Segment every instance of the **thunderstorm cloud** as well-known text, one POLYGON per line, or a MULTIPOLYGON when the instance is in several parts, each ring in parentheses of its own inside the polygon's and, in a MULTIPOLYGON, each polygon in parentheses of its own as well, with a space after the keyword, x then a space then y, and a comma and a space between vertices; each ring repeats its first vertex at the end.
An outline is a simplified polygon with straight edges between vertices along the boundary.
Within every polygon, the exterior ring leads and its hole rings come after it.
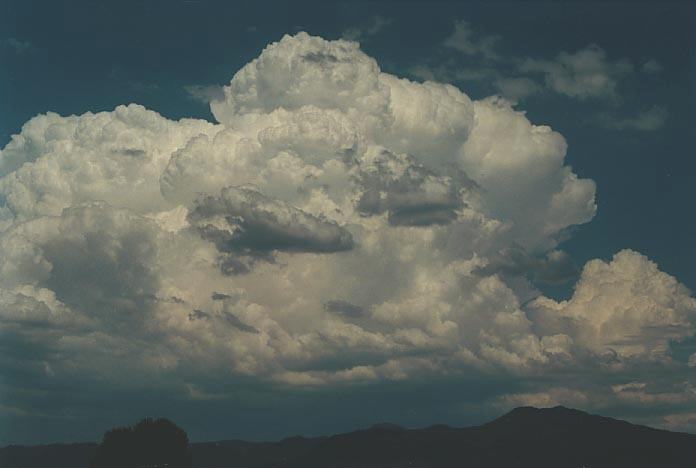
MULTIPOLYGON (((83 382, 121 382, 126 369, 134 386, 155 374, 163 388, 204 388, 213 378, 252 379, 257 385, 319 387, 476 373, 524 382, 523 388, 501 397, 495 404, 601 400, 640 403, 671 394, 680 405, 696 401, 692 387, 625 386, 644 365, 656 373, 689 365, 671 354, 670 345, 695 335, 696 302, 686 287, 638 252, 623 249, 610 260, 593 260, 578 268, 558 246, 572 227, 589 222, 596 215, 595 183, 574 173, 565 162, 567 145, 563 136, 546 125, 536 125, 503 98, 472 99, 451 84, 413 82, 381 71, 377 62, 350 40, 331 41, 301 33, 268 45, 258 57, 244 66, 210 103, 216 123, 193 119, 170 120, 139 105, 118 106, 114 111, 65 116, 49 113, 31 118, 0 152, 0 325, 5 353, 26 363, 27 383, 47 377, 83 382), (540 295, 535 282, 560 282, 577 280, 573 296, 562 302, 540 295), (561 379, 549 389, 532 384, 536 375, 583 374, 596 369, 597 381, 561 379)), ((552 61, 524 64, 557 91, 582 97, 611 96, 625 65, 609 66, 606 77, 588 91, 579 86, 607 66, 604 52, 597 47, 552 61)), ((475 48, 463 23, 449 45, 471 54, 493 55, 492 46, 475 48)), ((5 386, 27 387, 22 379, 6 381, 5 386)), ((0 373, 15 374, 3 358, 0 373)))

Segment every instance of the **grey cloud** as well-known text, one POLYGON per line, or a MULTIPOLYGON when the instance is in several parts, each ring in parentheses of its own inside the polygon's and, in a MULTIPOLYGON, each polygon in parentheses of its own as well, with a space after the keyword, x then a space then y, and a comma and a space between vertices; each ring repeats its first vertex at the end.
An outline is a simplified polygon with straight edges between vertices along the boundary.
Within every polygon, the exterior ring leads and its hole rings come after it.
POLYGON ((435 224, 447 224, 456 219, 456 214, 455 210, 462 206, 458 201, 446 196, 439 199, 428 199, 428 196, 420 197, 415 194, 395 194, 390 197, 390 207, 388 219, 390 224, 394 225, 417 226, 427 226, 435 224))
MULTIPOLYGON (((248 333, 258 334, 259 330, 243 322, 235 315, 229 312, 224 312, 221 317, 226 323, 239 330, 248 333)), ((194 309, 188 316, 188 321, 209 320, 214 317, 209 313, 199 309, 194 309)))
POLYGON ((329 312, 335 313, 339 315, 344 316, 348 318, 358 318, 363 317, 366 313, 364 308, 347 301, 343 300, 328 300, 324 305, 324 309, 329 312))
POLYGON ((527 276, 534 280, 550 284, 562 284, 578 277, 580 271, 567 253, 557 250, 552 251, 542 256, 534 256, 518 245, 513 246, 500 250, 497 255, 492 258, 488 265, 476 270, 479 274, 488 275, 499 273, 514 276, 527 276))
POLYGON ((336 63, 340 61, 338 57, 334 55, 329 53, 317 52, 309 52, 301 57, 306 61, 320 64, 329 63, 336 63))
POLYGON ((403 187, 389 187, 386 192, 371 188, 366 190, 358 201, 358 210, 365 215, 378 214, 388 211, 388 220, 391 225, 418 226, 426 226, 436 224, 446 224, 456 219, 456 209, 460 208, 461 204, 454 195, 444 194, 437 196, 430 196, 422 192, 407 192, 403 187))
POLYGON ((242 321, 235 315, 229 312, 225 312, 224 318, 229 324, 243 332, 255 334, 260 334, 259 330, 254 327, 247 324, 242 321))
POLYGON ((214 243, 220 252, 226 255, 222 264, 224 270, 241 273, 247 272, 257 260, 273 261, 272 253, 276 251, 330 253, 353 249, 354 243, 351 233, 333 221, 307 213, 281 200, 268 197, 253 189, 247 188, 229 187, 223 189, 220 196, 204 196, 198 200, 195 207, 188 215, 188 220, 202 237, 214 243))
POLYGON ((209 314, 199 309, 194 309, 188 316, 189 321, 193 321, 198 320, 207 319, 209 318, 209 314))
POLYGON ((456 219, 456 210, 464 206, 460 195, 461 183, 453 177, 438 176, 406 156, 399 156, 384 150, 375 164, 374 170, 362 172, 361 179, 364 190, 357 204, 358 211, 364 215, 372 215, 387 212, 390 225, 423 226, 438 224, 446 224, 456 219), (409 165, 403 174, 395 174, 388 166, 400 158, 407 158, 409 165))
POLYGON ((233 297, 227 294, 216 292, 214 292, 211 297, 214 300, 224 300, 233 297))
POLYGON ((111 152, 116 155, 120 154, 133 157, 142 157, 146 155, 146 151, 142 149, 134 148, 125 148, 121 149, 116 149, 111 152))
POLYGON ((156 255, 155 228, 151 223, 135 215, 112 208, 102 203, 93 203, 88 205, 73 207, 65 210, 59 226, 61 235, 53 238, 41 245, 45 258, 52 266, 50 276, 42 283, 54 292, 59 300, 71 307, 97 314, 108 314, 113 311, 128 311, 142 313, 154 303, 151 299, 157 292, 159 285, 159 278, 154 269, 156 255))
POLYGON ((256 252, 247 249, 233 253, 220 253, 217 264, 221 271, 227 276, 245 274, 251 272, 255 265, 259 262, 263 261, 269 263, 275 263, 275 257, 270 252, 256 252))

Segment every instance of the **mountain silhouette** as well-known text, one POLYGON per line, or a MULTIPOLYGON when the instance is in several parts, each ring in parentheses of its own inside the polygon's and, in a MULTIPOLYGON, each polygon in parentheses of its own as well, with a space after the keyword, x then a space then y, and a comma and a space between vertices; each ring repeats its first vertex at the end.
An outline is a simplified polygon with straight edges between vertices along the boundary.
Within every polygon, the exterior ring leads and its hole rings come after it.
MULTIPOLYGON (((540 409, 529 407, 518 408, 488 423, 476 427, 457 428, 441 425, 420 429, 406 429, 389 423, 379 423, 367 429, 325 437, 310 438, 293 437, 277 442, 222 441, 193 444, 189 446, 194 468, 425 468, 454 467, 489 468, 583 468, 690 468, 696 465, 696 435, 655 429, 559 406, 554 408, 540 409)), ((87 468, 96 450, 96 444, 74 444, 25 447, 11 446, 0 449, 0 467, 7 468, 87 468)))

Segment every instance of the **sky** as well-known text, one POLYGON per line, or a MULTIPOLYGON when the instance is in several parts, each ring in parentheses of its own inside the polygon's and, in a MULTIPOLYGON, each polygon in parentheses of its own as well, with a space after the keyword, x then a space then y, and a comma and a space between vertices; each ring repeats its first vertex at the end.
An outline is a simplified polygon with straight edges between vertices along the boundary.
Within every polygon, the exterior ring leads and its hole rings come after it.
POLYGON ((687 2, 346 3, 170 1, 114 2, 4 1, 0 10, 0 445, 98 440, 105 430, 150 416, 170 417, 196 441, 237 438, 256 440, 347 431, 385 421, 416 428, 439 423, 461 426, 483 423, 517 406, 568 406, 667 429, 696 433, 696 264, 692 127, 696 116, 696 8, 687 2))

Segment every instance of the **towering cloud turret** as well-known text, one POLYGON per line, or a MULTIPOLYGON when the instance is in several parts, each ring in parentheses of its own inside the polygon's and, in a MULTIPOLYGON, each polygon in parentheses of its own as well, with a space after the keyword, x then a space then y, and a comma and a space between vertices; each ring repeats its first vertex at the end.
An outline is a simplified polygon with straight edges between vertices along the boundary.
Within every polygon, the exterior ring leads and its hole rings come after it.
MULTIPOLYGON (((624 372, 641 365, 687 365, 671 358, 669 343, 694 335, 696 303, 688 290, 644 257, 632 251, 621 251, 609 264, 596 259, 585 266, 572 299, 559 302, 539 296, 533 281, 566 279, 577 271, 564 253, 556 249, 567 228, 590 221, 595 213, 595 183, 576 175, 564 162, 567 141, 548 126, 536 126, 501 97, 474 101, 454 86, 432 82, 416 83, 386 73, 352 41, 329 41, 301 32, 268 45, 257 59, 244 66, 224 89, 224 98, 210 103, 217 124, 196 120, 171 121, 138 105, 120 106, 113 111, 65 117, 50 113, 32 118, 0 154, 0 329, 16 350, 32 349, 24 371, 31 381, 46 375, 67 381, 119 382, 126 369, 134 386, 156 374, 155 386, 204 390, 211 377, 233 381, 246 375, 259 385, 341 385, 347 382, 410 379, 423 374, 449 376, 478 372, 529 382, 541 372, 573 372, 592 365, 624 372)), ((560 396, 586 391, 580 388, 556 391, 560 396)), ((606 380, 623 380, 620 373, 606 380)))

